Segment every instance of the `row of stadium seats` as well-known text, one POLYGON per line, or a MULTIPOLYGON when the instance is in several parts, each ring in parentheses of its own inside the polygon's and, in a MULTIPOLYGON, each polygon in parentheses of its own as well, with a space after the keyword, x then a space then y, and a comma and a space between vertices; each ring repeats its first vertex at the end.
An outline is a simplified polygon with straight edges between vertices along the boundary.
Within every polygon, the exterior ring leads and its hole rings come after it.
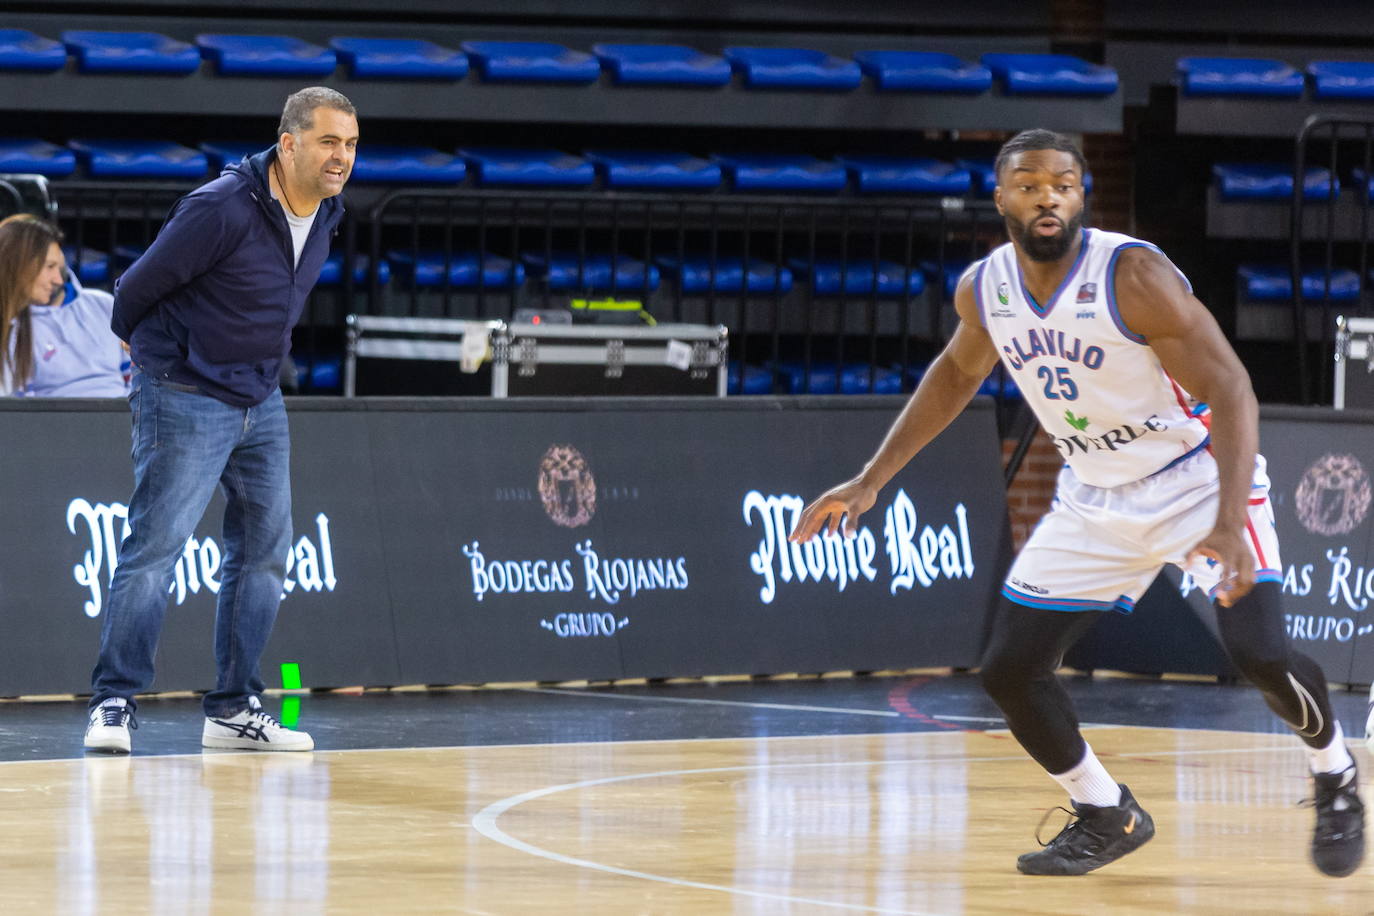
MULTIPOLYGON (((1293 190, 1293 168, 1291 164, 1216 163, 1212 170, 1214 184, 1221 200, 1234 202, 1253 201, 1291 201, 1293 190)), ((1329 200, 1333 194, 1339 194, 1342 184, 1340 176, 1333 176, 1329 169, 1318 167, 1309 167, 1304 170, 1303 185, 1303 198, 1310 200, 1329 200)), ((1357 185, 1365 177, 1362 169, 1354 169, 1349 177, 1357 185)), ((1374 179, 1364 181, 1371 200, 1374 200, 1374 179)))
POLYGON ((1330 100, 1351 99, 1374 99, 1374 63, 1347 61, 1313 61, 1302 72, 1283 61, 1273 59, 1215 57, 1186 57, 1178 61, 1178 83, 1184 95, 1192 97, 1212 97, 1301 98, 1310 85, 1313 98, 1330 100))
MULTIPOLYGON (((1282 264, 1242 264, 1237 269, 1237 284, 1243 300, 1256 303, 1269 302, 1292 302, 1292 280, 1290 266, 1282 264)), ((1325 299, 1337 303, 1357 302, 1360 297, 1360 277, 1355 270, 1335 267, 1328 273, 1323 267, 1304 268, 1301 277, 1301 292, 1303 301, 1320 303, 1325 299)))
MULTIPOLYGON (((903 390, 903 375, 900 366, 877 366, 871 372, 868 364, 851 362, 840 365, 825 361, 813 361, 809 367, 798 361, 782 361, 773 368, 731 362, 727 368, 728 390, 729 394, 762 395, 772 393, 775 376, 781 383, 781 389, 788 394, 900 394, 903 390)), ((1020 391, 1010 377, 997 370, 983 382, 977 393, 1008 398, 1020 398, 1020 391)), ((910 366, 905 373, 908 388, 916 386, 925 371, 925 366, 910 366)))
MULTIPOLYGON (((904 265, 880 259, 876 266, 872 259, 791 259, 785 267, 759 259, 725 255, 657 256, 651 265, 627 255, 559 251, 522 253, 517 259, 468 251, 453 252, 392 250, 377 264, 377 281, 383 285, 395 280, 415 289, 513 289, 530 278, 552 292, 630 292, 658 290, 666 274, 685 295, 747 293, 757 295, 788 294, 799 277, 807 279, 814 296, 877 296, 885 298, 919 296, 942 271, 937 263, 925 260, 908 270, 904 265)), ((113 257, 88 247, 69 246, 64 253, 84 285, 108 284, 114 269, 124 269, 144 251, 140 246, 116 246, 113 257)), ((318 281, 321 287, 337 286, 343 282, 344 256, 338 252, 329 257, 318 281)), ((361 254, 353 261, 353 282, 360 287, 371 282, 370 259, 361 254)), ((944 294, 950 297, 966 264, 950 262, 943 269, 944 294)))
MULTIPOLYGON (((991 159, 959 159, 952 163, 932 158, 876 155, 844 155, 833 161, 800 154, 724 154, 702 159, 683 152, 592 150, 581 157, 554 150, 465 148, 451 154, 427 147, 360 146, 352 177, 357 182, 457 185, 471 178, 477 186, 589 188, 598 182, 613 189, 718 190, 724 185, 736 191, 786 191, 836 193, 852 188, 858 192, 990 196, 996 183, 991 159)), ((55 179, 72 175, 80 164, 91 178, 158 178, 195 180, 265 148, 267 144, 206 143, 198 150, 165 141, 79 139, 63 147, 38 139, 0 140, 0 172, 42 174, 55 179)), ((1091 190, 1091 175, 1084 184, 1091 190)))
POLYGON ((853 60, 806 48, 730 47, 720 57, 680 45, 636 44, 596 44, 590 53, 547 42, 467 41, 457 51, 422 39, 333 38, 328 49, 290 36, 202 34, 192 44, 151 32, 64 31, 59 42, 25 30, 5 29, 0 30, 0 70, 54 71, 64 69, 71 54, 80 73, 190 74, 200 69, 203 58, 221 76, 327 77, 342 63, 353 79, 462 80, 473 69, 486 81, 592 84, 606 72, 614 84, 721 87, 738 77, 747 88, 853 91, 868 77, 879 90, 980 94, 989 91, 996 78, 1008 94, 1100 96, 1113 94, 1119 86, 1116 71, 1068 55, 986 53, 976 65, 949 54, 896 50, 859 52, 853 60))

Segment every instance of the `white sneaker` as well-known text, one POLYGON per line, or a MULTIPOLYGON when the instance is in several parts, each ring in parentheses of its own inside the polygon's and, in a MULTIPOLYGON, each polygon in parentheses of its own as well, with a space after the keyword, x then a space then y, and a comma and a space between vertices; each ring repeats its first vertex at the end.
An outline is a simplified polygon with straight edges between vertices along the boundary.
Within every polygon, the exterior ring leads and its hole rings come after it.
POLYGON ((253 750, 260 751, 312 751, 315 745, 309 733, 286 728, 264 710, 259 699, 253 696, 250 700, 250 707, 231 717, 208 717, 203 728, 202 746, 208 748, 253 750))
POLYGON ((120 753, 131 753, 131 728, 137 728, 137 723, 126 699, 121 697, 109 698, 90 710, 84 741, 85 748, 120 753))

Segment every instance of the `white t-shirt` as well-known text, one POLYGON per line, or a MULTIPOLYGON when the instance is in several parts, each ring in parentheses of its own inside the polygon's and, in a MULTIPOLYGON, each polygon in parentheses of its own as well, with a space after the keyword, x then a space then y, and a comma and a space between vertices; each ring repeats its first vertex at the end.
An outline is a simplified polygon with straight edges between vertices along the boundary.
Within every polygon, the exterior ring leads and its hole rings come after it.
POLYGON ((289 225, 293 241, 294 265, 298 266, 300 256, 318 211, 318 205, 315 211, 305 216, 295 216, 287 207, 283 206, 283 212, 289 225))

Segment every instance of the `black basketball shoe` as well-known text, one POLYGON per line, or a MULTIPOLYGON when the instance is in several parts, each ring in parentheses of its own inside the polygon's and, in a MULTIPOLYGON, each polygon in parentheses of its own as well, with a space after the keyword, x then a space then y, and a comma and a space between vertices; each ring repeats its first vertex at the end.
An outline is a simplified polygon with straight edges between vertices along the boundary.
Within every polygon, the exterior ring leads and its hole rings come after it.
POLYGON ((1106 865, 1137 849, 1153 837, 1155 831, 1152 817, 1139 806, 1126 785, 1121 785, 1121 800, 1116 807, 1103 807, 1072 802, 1074 811, 1058 808, 1071 815, 1071 819, 1059 833, 1040 850, 1019 856, 1017 868, 1022 873, 1032 875, 1081 875, 1106 865))
POLYGON ((1348 876, 1358 869, 1364 856, 1364 807, 1358 793, 1358 772, 1353 764, 1341 773, 1314 775, 1314 797, 1311 802, 1316 811, 1316 821, 1311 848, 1311 856, 1315 867, 1325 875, 1336 877, 1348 876))

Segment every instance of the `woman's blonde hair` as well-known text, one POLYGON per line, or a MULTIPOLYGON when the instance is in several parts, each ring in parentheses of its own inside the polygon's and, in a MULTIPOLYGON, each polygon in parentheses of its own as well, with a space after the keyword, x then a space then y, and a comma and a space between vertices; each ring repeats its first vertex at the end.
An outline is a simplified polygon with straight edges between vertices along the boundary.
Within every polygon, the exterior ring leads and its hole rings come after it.
POLYGON ((29 214, 18 214, 0 221, 0 356, 13 388, 17 390, 28 383, 34 371, 32 326, 28 309, 30 293, 51 245, 62 241, 62 234, 56 227, 29 214))

